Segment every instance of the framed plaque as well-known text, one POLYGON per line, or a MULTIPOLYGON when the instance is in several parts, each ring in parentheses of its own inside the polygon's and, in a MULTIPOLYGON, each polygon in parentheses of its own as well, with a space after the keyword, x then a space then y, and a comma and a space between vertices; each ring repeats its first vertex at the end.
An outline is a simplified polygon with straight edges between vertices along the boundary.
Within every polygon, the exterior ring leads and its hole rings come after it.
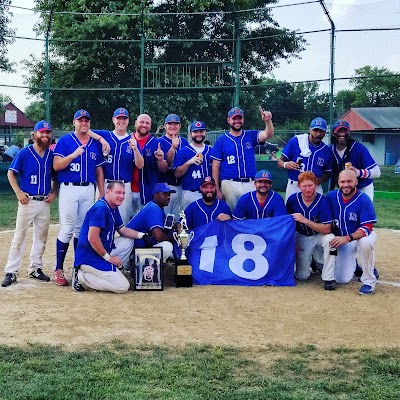
POLYGON ((134 249, 134 258, 133 256, 134 264, 134 290, 163 290, 163 274, 162 267, 163 259, 162 248, 158 247, 154 247, 152 248, 140 248, 134 249))

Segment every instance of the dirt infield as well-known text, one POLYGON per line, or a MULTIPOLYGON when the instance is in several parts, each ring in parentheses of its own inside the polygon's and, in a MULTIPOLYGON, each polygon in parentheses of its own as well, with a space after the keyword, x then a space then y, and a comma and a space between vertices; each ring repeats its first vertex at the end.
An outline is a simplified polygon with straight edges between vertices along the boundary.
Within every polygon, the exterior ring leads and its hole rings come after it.
MULTIPOLYGON (((310 280, 293 287, 261 287, 197 286, 190 288, 175 288, 172 283, 172 271, 168 271, 166 286, 163 292, 130 292, 120 295, 91 291, 76 293, 69 287, 57 287, 54 282, 44 283, 28 278, 26 274, 27 255, 17 283, 7 288, 0 288, 1 310, 0 343, 11 345, 25 345, 31 343, 61 345, 68 349, 117 339, 131 343, 175 346, 193 343, 259 348, 274 345, 314 344, 320 347, 381 347, 400 346, 400 257, 399 253, 400 231, 378 230, 377 265, 381 275, 375 296, 358 296, 359 283, 355 281, 339 287, 335 292, 323 291, 319 275, 313 275, 310 280)), ((44 271, 51 275, 54 263, 55 243, 58 227, 52 226, 45 256, 46 264, 44 271)), ((5 263, 13 232, 0 232, 1 243, 0 248, 5 263)), ((68 252, 66 265, 72 265, 72 251, 68 252)))

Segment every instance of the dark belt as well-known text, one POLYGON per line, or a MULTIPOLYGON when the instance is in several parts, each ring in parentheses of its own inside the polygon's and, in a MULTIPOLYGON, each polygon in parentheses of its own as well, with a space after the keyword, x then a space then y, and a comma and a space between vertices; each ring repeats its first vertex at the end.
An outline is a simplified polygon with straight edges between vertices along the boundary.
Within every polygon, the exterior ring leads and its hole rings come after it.
POLYGON ((119 182, 127 183, 131 181, 119 179, 113 180, 109 179, 105 179, 105 181, 106 183, 119 182))
POLYGON ((69 186, 88 186, 92 183, 90 182, 64 182, 63 181, 64 185, 69 186))
POLYGON ((191 190, 189 191, 198 193, 201 191, 199 190, 191 190))
POLYGON ((29 195, 29 199, 39 201, 44 201, 47 197, 48 196, 36 195, 29 195))
POLYGON ((252 178, 235 178, 233 179, 229 179, 232 181, 246 183, 252 181, 252 178))

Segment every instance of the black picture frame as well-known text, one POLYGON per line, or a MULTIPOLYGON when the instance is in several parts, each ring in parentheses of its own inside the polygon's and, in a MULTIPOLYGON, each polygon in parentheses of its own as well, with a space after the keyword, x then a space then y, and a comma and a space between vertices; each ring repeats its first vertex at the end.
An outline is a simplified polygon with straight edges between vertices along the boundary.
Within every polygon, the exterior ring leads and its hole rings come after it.
POLYGON ((163 277, 163 252, 161 247, 155 247, 151 248, 140 248, 134 249, 133 259, 134 271, 134 290, 141 291, 162 291, 164 286, 163 277))

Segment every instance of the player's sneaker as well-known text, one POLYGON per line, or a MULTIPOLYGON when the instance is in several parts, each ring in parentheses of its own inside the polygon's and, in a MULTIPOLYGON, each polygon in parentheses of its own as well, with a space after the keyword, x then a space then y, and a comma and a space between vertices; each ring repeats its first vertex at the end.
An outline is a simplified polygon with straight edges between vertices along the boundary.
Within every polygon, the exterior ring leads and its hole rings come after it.
POLYGON ((334 280, 330 281, 326 281, 322 282, 324 283, 324 289, 330 291, 332 291, 336 289, 336 285, 334 280))
POLYGON ((43 273, 43 271, 39 268, 35 269, 37 270, 32 271, 29 275, 30 277, 43 281, 47 282, 50 281, 50 277, 49 277, 43 273))
POLYGON ((364 286, 363 284, 359 290, 359 294, 362 295, 370 295, 374 293, 374 290, 372 286, 364 284, 364 286))
POLYGON ((54 276, 54 281, 57 285, 62 286, 68 286, 68 282, 65 277, 64 274, 63 270, 59 269, 55 271, 54 276))
POLYGON ((82 284, 79 283, 78 272, 78 268, 74 268, 73 271, 73 277, 72 286, 74 290, 78 292, 82 292, 86 290, 85 289, 82 284))
POLYGON ((10 286, 13 282, 16 282, 17 278, 17 274, 15 273, 6 273, 3 281, 2 282, 2 287, 6 287, 10 286))

